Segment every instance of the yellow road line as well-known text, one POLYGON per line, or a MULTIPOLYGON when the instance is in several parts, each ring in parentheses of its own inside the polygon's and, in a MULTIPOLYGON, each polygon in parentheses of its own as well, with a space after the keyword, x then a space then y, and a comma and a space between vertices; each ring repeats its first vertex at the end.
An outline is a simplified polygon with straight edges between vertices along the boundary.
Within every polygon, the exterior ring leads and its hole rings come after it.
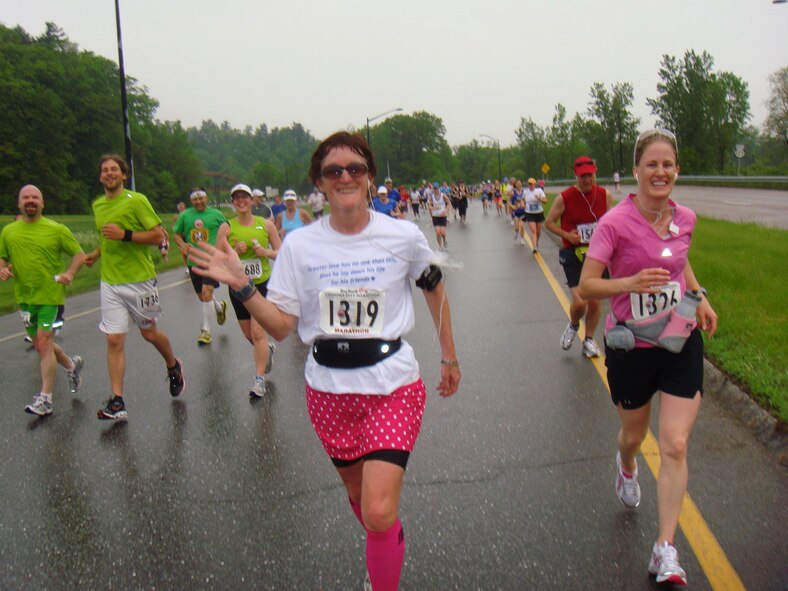
MULTIPOLYGON (((698 560, 712 588, 718 591, 744 591, 745 587, 687 491, 684 498, 679 519, 679 525, 698 560)), ((541 253, 536 253, 534 257, 565 313, 569 317, 570 302, 563 289, 544 261, 541 253)), ((655 478, 659 475, 660 458, 657 440, 649 430, 641 447, 641 453, 655 478)), ((604 362, 604 355, 591 360, 605 387, 609 391, 604 362)), ((533 250, 530 238, 526 236, 529 247, 533 250)), ((583 335, 586 328, 583 324, 583 335)))
MULTIPOLYGON (((64 317, 64 320, 72 320, 78 318, 100 311, 100 307, 95 307, 73 315, 69 315, 68 317, 64 317)), ((1 338, 0 339, 0 344, 15 339, 24 337, 27 333, 25 331, 17 333, 1 338)), ((184 279, 160 288, 161 291, 180 285, 189 281, 188 279, 184 279)))

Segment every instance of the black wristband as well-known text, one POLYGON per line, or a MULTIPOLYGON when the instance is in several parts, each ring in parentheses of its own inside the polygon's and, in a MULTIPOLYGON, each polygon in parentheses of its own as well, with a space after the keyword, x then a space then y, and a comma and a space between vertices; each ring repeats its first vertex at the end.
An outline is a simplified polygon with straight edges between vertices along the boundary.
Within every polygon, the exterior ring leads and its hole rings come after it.
POLYGON ((124 232, 124 237, 123 235, 122 241, 129 242, 133 241, 132 240, 132 234, 133 234, 132 230, 126 229, 124 232))
POLYGON ((248 300, 257 292, 257 288, 251 279, 249 279, 248 283, 241 289, 237 291, 231 288, 230 289, 231 295, 240 302, 244 302, 248 300))

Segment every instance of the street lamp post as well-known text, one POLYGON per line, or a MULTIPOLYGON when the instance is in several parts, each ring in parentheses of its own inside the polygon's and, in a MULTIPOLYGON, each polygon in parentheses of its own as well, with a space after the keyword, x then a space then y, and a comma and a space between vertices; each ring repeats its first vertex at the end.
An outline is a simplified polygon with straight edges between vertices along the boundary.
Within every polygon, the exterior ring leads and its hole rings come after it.
POLYGON ((366 118, 366 131, 367 141, 371 148, 370 131, 370 122, 380 119, 390 114, 396 112, 400 112, 404 110, 401 108, 395 108, 375 116, 366 118))
POLYGON ((500 146, 500 142, 498 139, 486 134, 480 134, 480 137, 486 138, 495 142, 497 148, 498 166, 499 171, 498 180, 502 180, 501 152, 500 146))
POLYGON ((124 63, 122 45, 119 0, 115 0, 116 26, 117 33, 118 51, 120 86, 122 112, 124 132, 126 158, 129 170, 129 181, 131 190, 135 190, 135 181, 133 159, 128 110, 124 63))

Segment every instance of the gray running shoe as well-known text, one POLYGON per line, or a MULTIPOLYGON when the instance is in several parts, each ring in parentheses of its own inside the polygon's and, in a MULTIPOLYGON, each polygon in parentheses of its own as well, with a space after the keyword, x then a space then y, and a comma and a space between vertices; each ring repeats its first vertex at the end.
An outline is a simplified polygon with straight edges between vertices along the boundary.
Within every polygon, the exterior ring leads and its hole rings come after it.
POLYGON ((265 394, 266 390, 266 382, 264 376, 256 376, 253 384, 249 392, 250 397, 257 399, 263 398, 265 394))
POLYGON ((600 353, 598 346, 592 338, 585 338, 583 342, 583 347, 582 352, 585 357, 589 358, 599 357, 600 353))
POLYGON ((273 363, 273 356, 276 349, 276 345, 273 341, 269 341, 268 345, 269 355, 266 365, 265 370, 266 375, 270 373, 272 369, 273 363))
POLYGON ((656 583, 668 582, 677 585, 687 585, 687 580, 686 573, 679 564, 677 552, 674 546, 666 541, 661 544, 655 542, 648 568, 650 574, 656 576, 656 583))
POLYGON ((562 349, 567 350, 571 347, 576 337, 579 326, 577 327, 572 326, 571 321, 567 326, 561 338, 561 345, 562 349))
POLYGON ((74 368, 69 371, 67 369, 67 374, 69 382, 69 388, 72 393, 76 393, 81 386, 83 381, 80 372, 84 365, 84 361, 82 357, 78 355, 76 355, 70 358, 73 364, 74 368))
POLYGON ((634 472, 631 478, 627 478, 624 474, 622 470, 620 453, 616 455, 617 475, 615 488, 618 498, 626 507, 634 509, 640 504, 641 498, 641 493, 639 485, 637 481, 638 475, 637 463, 634 472))
POLYGON ((41 416, 48 415, 52 413, 51 397, 46 397, 40 394, 33 397, 33 402, 25 407, 25 412, 41 416))
POLYGON ((101 420, 127 420, 127 414, 123 398, 119 396, 114 396, 108 400, 105 407, 97 411, 97 417, 101 420))

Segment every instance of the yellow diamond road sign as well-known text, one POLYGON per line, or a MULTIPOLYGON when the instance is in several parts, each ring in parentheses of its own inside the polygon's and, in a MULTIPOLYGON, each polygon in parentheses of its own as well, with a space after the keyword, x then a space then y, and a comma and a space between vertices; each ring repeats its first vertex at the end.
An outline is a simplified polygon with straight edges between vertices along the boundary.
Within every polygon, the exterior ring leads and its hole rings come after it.
POLYGON ((550 168, 550 166, 546 163, 544 163, 541 168, 541 171, 545 174, 547 174, 549 172, 550 168))

